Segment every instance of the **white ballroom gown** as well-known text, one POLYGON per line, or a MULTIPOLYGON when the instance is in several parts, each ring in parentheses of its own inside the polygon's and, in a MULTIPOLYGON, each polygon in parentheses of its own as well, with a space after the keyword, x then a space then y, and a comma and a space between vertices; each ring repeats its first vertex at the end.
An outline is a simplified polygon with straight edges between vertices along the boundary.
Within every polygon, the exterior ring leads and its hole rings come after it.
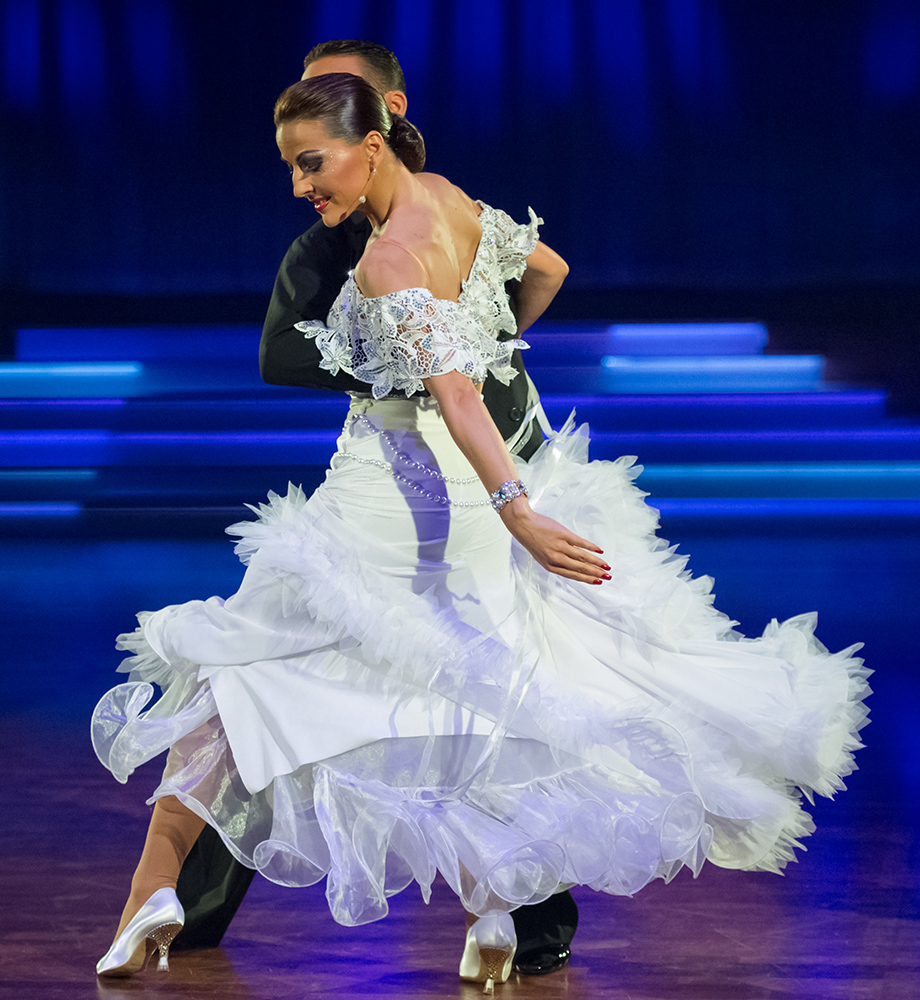
POLYGON ((544 571, 508 534, 430 397, 393 398, 419 389, 423 377, 457 369, 480 382, 487 368, 507 382, 512 343, 494 339, 511 324, 503 282, 522 273, 535 244, 538 219, 516 226, 505 213, 482 206, 482 241, 458 302, 437 300, 424 288, 367 300, 349 277, 324 326, 304 324, 332 370, 345 369, 370 384, 368 396, 354 397, 325 481, 310 498, 294 487, 260 507, 257 519, 228 527, 246 569, 239 592, 141 614, 136 632, 119 637, 129 678, 102 697, 92 719, 96 754, 122 783, 138 765, 171 748, 161 783, 150 800, 172 794, 216 828, 233 855, 277 883, 303 887, 327 876, 327 898, 336 921, 358 925, 386 915, 387 897, 417 880, 426 899, 438 871, 474 913, 539 902, 563 886, 580 883, 614 894, 633 894, 654 878, 671 879, 684 864, 697 874, 706 860, 727 868, 779 871, 813 827, 801 799, 842 789, 866 714, 867 671, 851 649, 830 654, 813 635, 813 614, 770 625, 761 638, 745 638, 712 606, 709 578, 692 579, 674 550, 656 536, 657 515, 634 485, 633 459, 587 462, 587 428, 568 425, 518 468, 534 508, 600 545, 613 571, 602 587, 576 583, 544 571))

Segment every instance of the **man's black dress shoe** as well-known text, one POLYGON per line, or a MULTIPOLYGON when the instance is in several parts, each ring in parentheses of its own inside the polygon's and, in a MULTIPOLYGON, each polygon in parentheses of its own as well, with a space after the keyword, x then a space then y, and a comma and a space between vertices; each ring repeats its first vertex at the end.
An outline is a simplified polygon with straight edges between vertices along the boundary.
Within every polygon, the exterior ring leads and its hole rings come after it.
POLYGON ((516 954, 513 965, 513 971, 521 975, 534 976, 546 975, 562 969, 569 963, 571 956, 570 948, 566 945, 550 945, 532 949, 525 952, 516 954))

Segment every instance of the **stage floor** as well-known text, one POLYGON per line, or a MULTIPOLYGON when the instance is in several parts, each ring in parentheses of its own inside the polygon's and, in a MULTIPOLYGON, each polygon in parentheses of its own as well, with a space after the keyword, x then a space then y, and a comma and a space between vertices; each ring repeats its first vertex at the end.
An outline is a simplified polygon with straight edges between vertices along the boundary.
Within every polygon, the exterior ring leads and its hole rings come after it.
MULTIPOLYGON (((143 801, 157 782, 156 761, 121 787, 95 760, 88 739, 87 717, 96 698, 117 679, 113 635, 131 627, 133 611, 234 590, 240 571, 226 539, 99 538, 4 540, 0 552, 8 625, 0 746, 3 758, 0 894, 0 996, 26 1000, 163 997, 279 1000, 308 997, 476 997, 482 987, 460 983, 456 974, 463 937, 463 914, 443 883, 427 908, 413 887, 393 899, 390 918, 359 929, 340 928, 330 918, 321 886, 289 891, 257 877, 220 950, 174 954, 169 975, 150 970, 133 980, 96 982, 93 966, 110 942, 143 838, 148 810, 143 801)), ((833 649, 863 638, 873 675, 872 718, 848 793, 813 810, 819 829, 787 876, 727 872, 708 865, 696 882, 683 872, 669 887, 655 882, 632 900, 576 890, 581 916, 571 967, 550 977, 513 980, 496 991, 504 999, 555 997, 630 1000, 909 1000, 920 997, 920 929, 918 691, 915 644, 918 627, 919 540, 887 529, 859 536, 709 533, 682 537, 666 523, 662 534, 679 538, 695 572, 715 575, 718 604, 751 632, 762 630, 768 616, 821 609, 820 637, 833 649)))

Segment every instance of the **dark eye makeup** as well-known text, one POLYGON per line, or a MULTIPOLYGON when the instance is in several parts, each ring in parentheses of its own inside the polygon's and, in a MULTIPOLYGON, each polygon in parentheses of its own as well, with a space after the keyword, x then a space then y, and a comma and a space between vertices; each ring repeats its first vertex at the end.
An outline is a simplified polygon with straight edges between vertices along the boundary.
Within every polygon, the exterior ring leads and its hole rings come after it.
POLYGON ((313 154, 302 153, 297 156, 296 161, 299 168, 305 173, 315 173, 322 169, 323 157, 313 154))

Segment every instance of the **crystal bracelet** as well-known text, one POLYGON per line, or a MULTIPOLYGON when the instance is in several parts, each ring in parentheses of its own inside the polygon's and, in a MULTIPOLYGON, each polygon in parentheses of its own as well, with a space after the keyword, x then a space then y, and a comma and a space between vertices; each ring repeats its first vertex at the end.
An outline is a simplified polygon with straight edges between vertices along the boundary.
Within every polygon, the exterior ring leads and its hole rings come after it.
POLYGON ((494 510, 499 513, 506 504, 521 496, 528 496, 528 492, 527 488, 521 480, 514 481, 510 480, 505 482, 495 491, 490 494, 490 500, 494 510))

